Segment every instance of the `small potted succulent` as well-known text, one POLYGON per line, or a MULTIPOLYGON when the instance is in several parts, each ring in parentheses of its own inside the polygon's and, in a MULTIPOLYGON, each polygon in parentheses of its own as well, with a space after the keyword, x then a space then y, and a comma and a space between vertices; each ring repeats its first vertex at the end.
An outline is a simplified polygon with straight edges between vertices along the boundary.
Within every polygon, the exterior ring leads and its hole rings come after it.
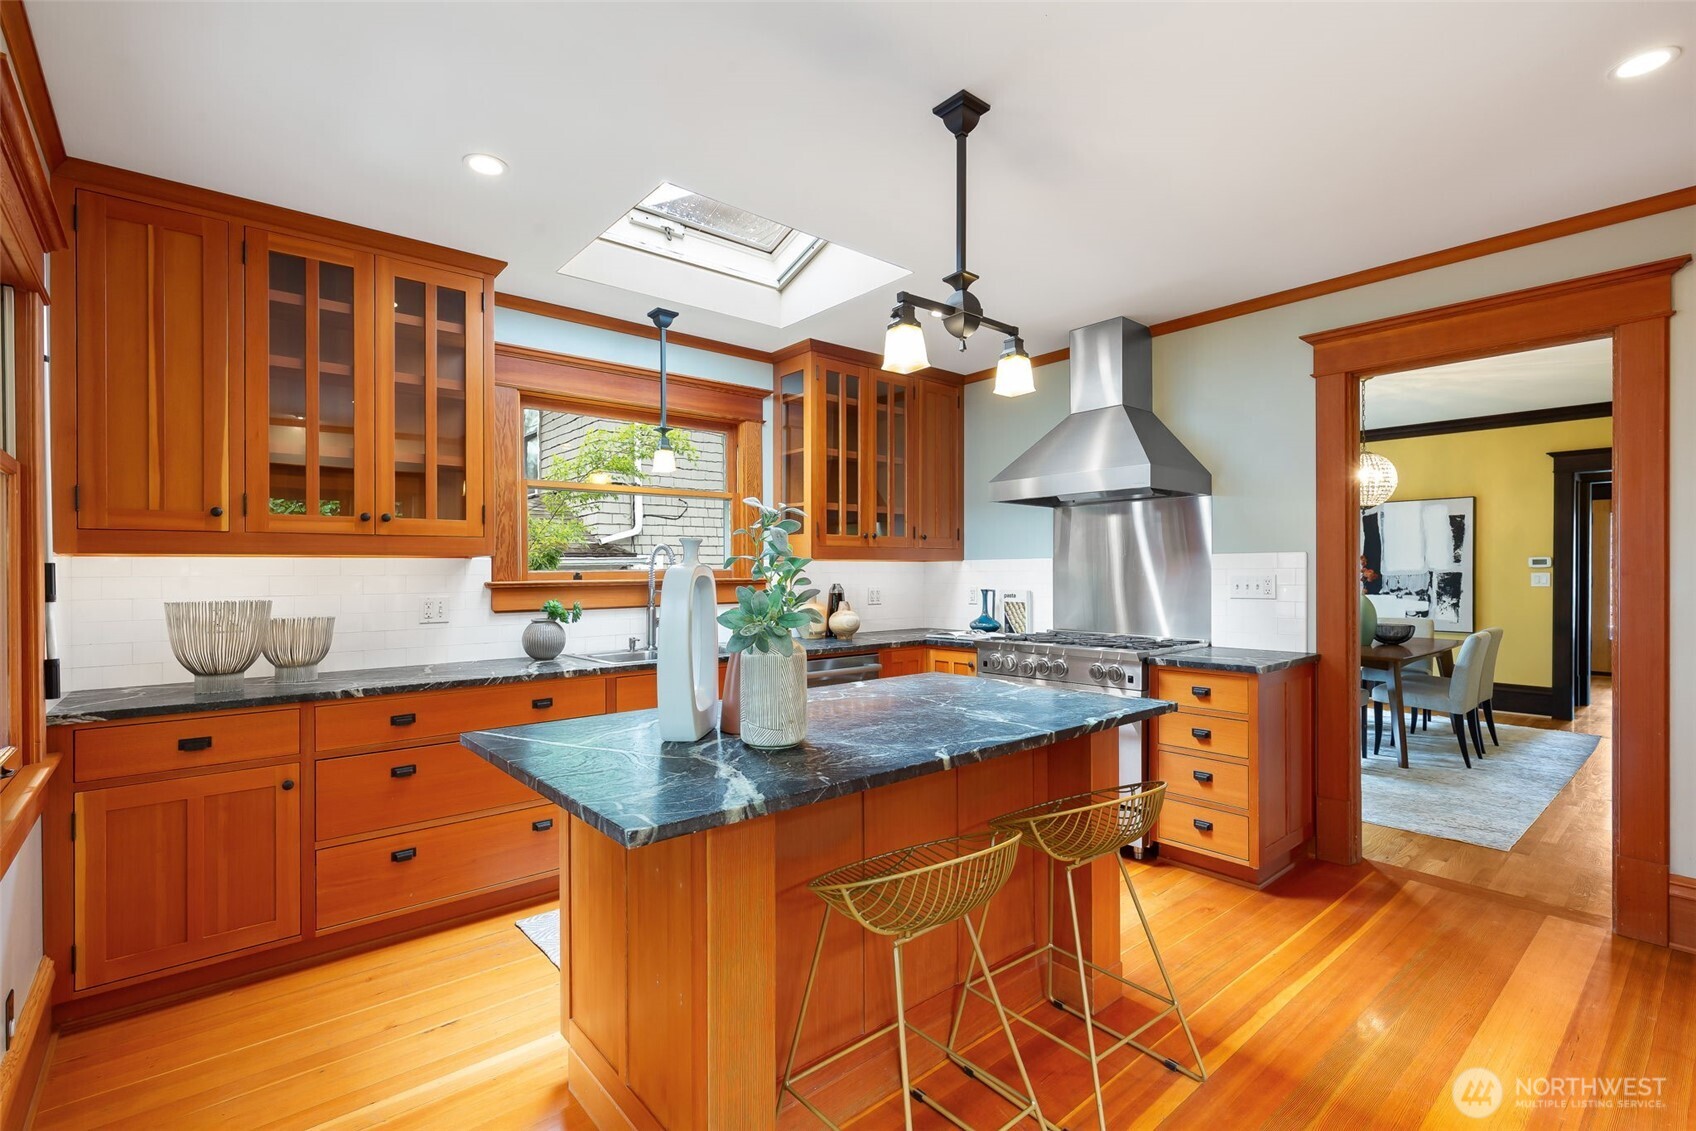
POLYGON ((806 517, 801 510, 780 504, 769 508, 751 497, 743 501, 758 511, 757 521, 734 534, 749 536, 756 548, 754 555, 737 555, 726 559, 727 570, 739 562, 749 562, 753 580, 764 582, 764 587, 743 586, 737 588, 737 606, 719 615, 718 622, 732 632, 727 647, 738 669, 740 735, 749 746, 777 749, 798 745, 806 736, 806 654, 795 638, 796 631, 822 619, 817 611, 806 606, 818 593, 804 573, 810 561, 793 553, 788 538, 802 527, 794 516, 806 517))
POLYGON ((576 623, 582 618, 583 610, 580 603, 574 603, 569 609, 557 600, 548 600, 541 608, 542 616, 530 621, 522 634, 522 645, 526 653, 533 659, 539 661, 549 661, 554 659, 562 652, 566 642, 565 625, 576 623))

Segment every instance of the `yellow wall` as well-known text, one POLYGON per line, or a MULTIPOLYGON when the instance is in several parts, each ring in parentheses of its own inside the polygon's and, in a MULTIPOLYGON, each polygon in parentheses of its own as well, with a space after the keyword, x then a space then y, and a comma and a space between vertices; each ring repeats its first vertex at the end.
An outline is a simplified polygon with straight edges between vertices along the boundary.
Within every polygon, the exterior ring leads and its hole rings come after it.
POLYGON ((1373 443, 1368 447, 1390 459, 1398 470, 1398 484, 1393 501, 1475 496, 1474 623, 1477 628, 1499 626, 1505 629, 1497 681, 1545 688, 1551 684, 1553 589, 1531 587, 1527 558, 1553 554, 1553 467, 1548 452, 1611 446, 1612 420, 1595 419, 1494 430, 1456 433, 1373 443))

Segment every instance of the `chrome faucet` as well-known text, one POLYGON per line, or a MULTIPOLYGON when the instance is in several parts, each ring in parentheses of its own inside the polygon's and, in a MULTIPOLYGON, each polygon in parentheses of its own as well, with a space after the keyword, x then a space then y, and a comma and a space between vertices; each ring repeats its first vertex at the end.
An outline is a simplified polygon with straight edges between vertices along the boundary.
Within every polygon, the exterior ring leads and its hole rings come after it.
POLYGON ((655 640, 657 628, 658 616, 656 604, 656 573, 659 557, 663 552, 668 568, 675 564, 676 559, 672 550, 666 544, 659 544, 651 551, 648 562, 647 629, 647 649, 652 652, 656 646, 655 640))

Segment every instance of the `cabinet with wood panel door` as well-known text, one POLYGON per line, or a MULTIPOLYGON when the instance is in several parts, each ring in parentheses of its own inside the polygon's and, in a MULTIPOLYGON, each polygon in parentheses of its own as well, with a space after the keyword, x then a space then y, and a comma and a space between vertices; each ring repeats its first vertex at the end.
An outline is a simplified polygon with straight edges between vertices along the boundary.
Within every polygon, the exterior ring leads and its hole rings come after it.
POLYGON ((75 206, 73 249, 53 260, 55 357, 69 360, 54 373, 55 465, 55 548, 62 553, 274 553, 475 555, 489 551, 485 515, 492 337, 487 312, 499 263, 331 221, 116 170, 103 170, 90 183, 66 177, 60 199, 75 206), (386 538, 382 547, 360 544, 360 536, 386 538))
POLYGON ((167 778, 145 783, 86 790, 75 797, 73 834, 76 878, 76 936, 73 978, 81 990, 296 936, 300 929, 300 765, 289 763, 167 778))
POLYGON ((944 648, 930 648, 927 653, 928 671, 958 675, 976 675, 976 650, 944 648))
MULTIPOLYGON (((54 435, 75 457, 60 464, 70 473, 62 477, 78 529, 223 532, 231 529, 231 376, 238 368, 231 351, 228 224, 213 217, 88 191, 75 192, 75 305, 84 315, 76 321, 75 347, 60 358, 73 377, 74 429, 60 413, 54 435)), ((55 271, 55 292, 64 289, 55 271)))
POLYGON ((786 352, 775 365, 778 494, 807 513, 802 530, 792 538, 801 553, 821 557, 939 560, 959 557, 963 446, 959 387, 941 379, 890 374, 853 352, 811 341, 804 350, 786 352))

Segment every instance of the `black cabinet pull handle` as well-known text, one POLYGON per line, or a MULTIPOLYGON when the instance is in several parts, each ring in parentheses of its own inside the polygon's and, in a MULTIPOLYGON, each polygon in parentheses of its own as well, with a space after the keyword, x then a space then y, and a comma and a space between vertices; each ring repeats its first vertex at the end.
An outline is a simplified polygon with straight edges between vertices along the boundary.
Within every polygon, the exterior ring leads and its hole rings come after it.
POLYGON ((404 764, 391 767, 390 774, 392 778, 408 778, 415 775, 417 771, 416 764, 404 764))
POLYGON ((202 751, 211 748, 213 741, 212 736, 199 736, 180 739, 177 744, 178 751, 187 752, 202 751))
POLYGON ((1212 772, 1197 770, 1192 772, 1192 776, 1196 781, 1204 784, 1212 782, 1214 777, 1212 772))
POLYGON ((380 515, 380 520, 386 523, 392 521, 392 514, 385 512, 380 515))
POLYGON ((292 791, 296 785, 293 779, 285 779, 281 784, 281 788, 285 791, 292 791))
POLYGON ((397 727, 409 726, 416 722, 416 713, 404 713, 390 716, 390 725, 397 727))
POLYGON ((1212 822, 1200 819, 1194 819, 1192 822, 1196 829, 1203 832, 1211 832, 1214 826, 1212 822))
POLYGON ((1192 686, 1190 690, 1192 695, 1197 698, 1209 698, 1211 695, 1211 688, 1207 686, 1192 686))
POLYGON ((543 710, 553 707, 554 702, 553 698, 548 697, 532 699, 532 709, 543 710))
POLYGON ((209 513, 211 517, 218 518, 223 516, 225 510, 220 506, 215 505, 210 508, 209 513))
POLYGON ((540 832, 550 830, 554 824, 553 818, 547 818, 533 821, 531 826, 532 830, 540 832))
POLYGON ((1192 737, 1199 740, 1211 740, 1211 729, 1195 727, 1190 729, 1192 737))
POLYGON ((391 862, 406 862, 415 858, 417 854, 416 847, 409 847, 391 852, 391 862))
POLYGON ((358 517, 360 522, 369 522, 372 516, 369 512, 360 512, 358 517))

